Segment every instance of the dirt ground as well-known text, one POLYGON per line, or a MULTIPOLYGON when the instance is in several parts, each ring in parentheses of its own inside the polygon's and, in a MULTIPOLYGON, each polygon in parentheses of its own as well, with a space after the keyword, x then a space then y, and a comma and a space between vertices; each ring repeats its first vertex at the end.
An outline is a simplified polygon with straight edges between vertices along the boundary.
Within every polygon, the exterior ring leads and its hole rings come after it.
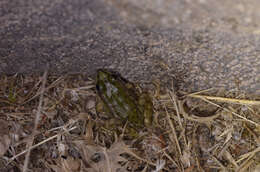
MULTIPOLYGON (((235 171, 246 172, 258 172, 260 165, 260 123, 259 108, 260 104, 259 97, 249 97, 245 94, 232 91, 228 92, 218 89, 201 92, 194 94, 188 94, 157 86, 153 89, 142 90, 149 94, 153 104, 151 121, 131 131, 131 117, 127 121, 113 117, 107 113, 100 111, 94 80, 87 78, 83 74, 60 76, 44 75, 40 77, 36 75, 25 76, 19 75, 7 77, 3 75, 0 79, 0 135, 0 172, 7 172, 13 171, 18 172, 25 170, 31 172, 37 171, 44 172, 112 172, 116 171, 125 172, 167 172, 193 171, 198 172, 231 172, 235 171)), ((111 93, 118 95, 114 98, 124 100, 120 93, 111 93)), ((111 108, 123 108, 120 104, 111 108)), ((125 100, 122 105, 127 105, 125 100)), ((128 90, 124 90, 129 96, 128 90)))
POLYGON ((139 1, 81 0, 49 0, 45 1, 37 0, 33 1, 21 0, 3 0, 0 4, 1 8, 0 15, 0 34, 1 38, 0 45, 0 72, 9 74, 16 73, 36 73, 43 72, 47 63, 51 72, 60 74, 85 72, 90 75, 95 74, 97 68, 112 68, 121 73, 130 80, 144 82, 159 79, 163 82, 167 82, 170 78, 174 77, 179 88, 186 91, 194 91, 214 87, 224 87, 228 89, 239 89, 247 92, 258 93, 260 89, 260 69, 259 50, 260 46, 259 35, 260 6, 258 0, 242 1, 233 0, 227 1, 199 0, 193 1, 185 0, 165 1, 157 0, 153 1, 143 0, 139 1))

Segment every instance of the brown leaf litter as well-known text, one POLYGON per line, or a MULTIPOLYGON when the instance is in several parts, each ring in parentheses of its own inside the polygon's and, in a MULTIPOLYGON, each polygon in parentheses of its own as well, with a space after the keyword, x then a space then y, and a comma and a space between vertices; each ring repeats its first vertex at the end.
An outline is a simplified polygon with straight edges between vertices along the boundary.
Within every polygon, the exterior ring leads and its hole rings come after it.
POLYGON ((154 124, 150 130, 140 132, 140 137, 131 139, 124 135, 124 126, 118 126, 119 133, 104 127, 105 121, 98 116, 96 110, 96 104, 95 81, 82 74, 55 76, 17 75, 0 77, 0 171, 31 171, 64 172, 100 172, 129 171, 152 171, 156 172, 169 171, 183 172, 198 171, 236 171, 240 172, 244 171, 255 172, 259 171, 260 161, 260 97, 247 95, 241 92, 229 91, 224 91, 220 89, 212 89, 190 94, 179 91, 175 92, 174 88, 163 88, 157 83, 153 90, 149 90, 154 102, 154 124))

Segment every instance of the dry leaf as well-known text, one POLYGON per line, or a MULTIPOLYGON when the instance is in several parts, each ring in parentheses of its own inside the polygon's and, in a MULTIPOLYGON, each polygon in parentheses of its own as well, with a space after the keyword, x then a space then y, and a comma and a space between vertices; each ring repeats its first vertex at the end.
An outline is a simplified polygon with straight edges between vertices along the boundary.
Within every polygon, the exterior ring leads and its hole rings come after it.
POLYGON ((0 120, 0 157, 3 156, 8 149, 10 144, 11 144, 11 140, 9 135, 8 122, 3 120, 0 120))
POLYGON ((108 150, 107 148, 96 145, 87 145, 82 141, 75 141, 76 145, 83 151, 83 157, 90 166, 93 169, 87 169, 90 170, 102 172, 113 172, 124 169, 123 168, 119 163, 119 162, 123 162, 127 160, 121 156, 119 155, 127 152, 127 147, 124 143, 123 141, 115 142, 108 150))
POLYGON ((80 171, 80 168, 81 164, 79 159, 74 159, 73 157, 69 156, 65 159, 62 159, 62 171, 67 172, 76 172, 80 171))

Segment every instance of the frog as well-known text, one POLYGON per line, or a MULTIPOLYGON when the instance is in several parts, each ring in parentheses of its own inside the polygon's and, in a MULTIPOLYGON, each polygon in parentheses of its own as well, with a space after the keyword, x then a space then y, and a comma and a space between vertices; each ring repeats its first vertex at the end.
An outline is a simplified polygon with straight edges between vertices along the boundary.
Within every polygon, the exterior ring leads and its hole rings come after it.
POLYGON ((153 121, 152 117, 153 115, 153 104, 151 98, 148 93, 144 91, 141 93, 137 91, 137 87, 131 82, 122 77, 119 73, 111 70, 105 69, 98 69, 97 71, 96 86, 96 90, 99 98, 101 102, 98 102, 104 105, 105 112, 107 112, 110 116, 118 119, 124 123, 128 122, 130 126, 136 130, 142 129, 146 127, 147 128, 151 126, 153 121))

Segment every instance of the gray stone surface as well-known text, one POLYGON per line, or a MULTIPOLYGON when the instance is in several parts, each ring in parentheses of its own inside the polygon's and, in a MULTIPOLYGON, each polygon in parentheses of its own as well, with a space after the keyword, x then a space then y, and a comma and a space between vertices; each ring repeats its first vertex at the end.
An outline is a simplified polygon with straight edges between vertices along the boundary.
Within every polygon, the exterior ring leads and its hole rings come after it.
POLYGON ((220 1, 204 0, 189 1, 185 0, 166 1, 158 0, 151 1, 145 0, 124 0, 118 1, 108 0, 3 0, 0 3, 0 73, 40 73, 49 65, 49 72, 58 74, 83 72, 93 76, 97 68, 111 68, 117 70, 130 80, 144 82, 158 79, 168 83, 173 76, 180 89, 192 91, 221 86, 228 89, 239 88, 247 92, 260 93, 260 28, 259 24, 260 18, 260 2, 256 0, 245 1, 241 0, 220 1))

